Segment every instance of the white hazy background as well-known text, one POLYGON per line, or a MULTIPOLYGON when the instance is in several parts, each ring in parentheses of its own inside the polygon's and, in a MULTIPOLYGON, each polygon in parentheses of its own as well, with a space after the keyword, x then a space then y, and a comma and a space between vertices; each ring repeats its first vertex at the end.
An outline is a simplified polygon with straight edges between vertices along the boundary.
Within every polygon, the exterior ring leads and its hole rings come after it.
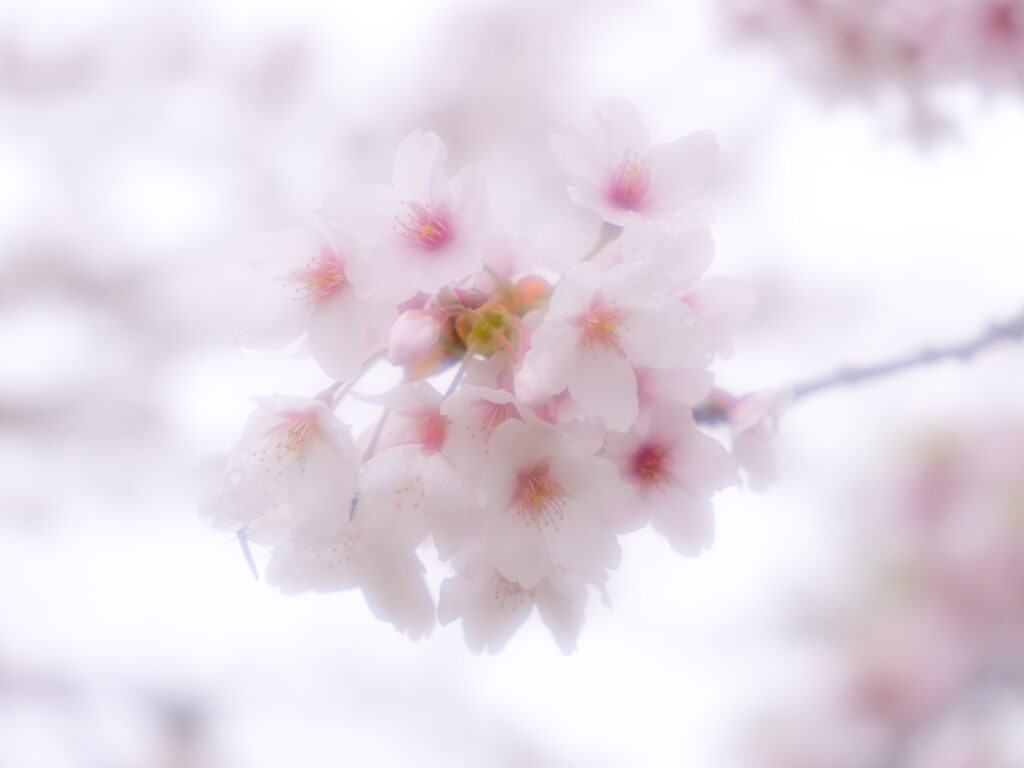
POLYGON ((307 221, 328 192, 352 184, 387 181, 397 141, 413 129, 437 130, 448 143, 451 168, 478 161, 489 170, 493 195, 522 230, 598 226, 564 201, 564 183, 545 144, 550 129, 584 120, 602 95, 625 95, 646 115, 656 142, 704 127, 717 131, 724 159, 717 182, 716 272, 744 279, 760 293, 760 306, 738 332, 735 357, 716 368, 725 387, 751 391, 969 336, 1024 304, 1024 99, 952 88, 937 94, 960 130, 925 147, 915 143, 890 102, 824 104, 801 88, 769 52, 742 48, 723 33, 714 2, 580 0, 311 2, 80 2, 0 3, 0 768, 243 768, 357 765, 599 768, 757 765, 744 750, 751 724, 812 682, 813 670, 789 626, 800 597, 837 581, 844 525, 915 429, 995 415, 1023 417, 1021 348, 1003 343, 965 368, 951 363, 879 383, 822 394, 799 404, 782 423, 782 482, 765 494, 733 490, 717 497, 718 540, 710 554, 686 561, 648 532, 625 539, 623 563, 610 582, 611 609, 592 599, 577 654, 563 658, 535 616, 496 658, 469 654, 455 625, 414 644, 371 617, 357 592, 284 598, 252 579, 233 537, 210 529, 196 510, 217 485, 216 464, 239 435, 255 394, 316 392, 328 383, 309 360, 286 353, 247 355, 233 346, 231 321, 245 276, 237 254, 245 236, 307 221))

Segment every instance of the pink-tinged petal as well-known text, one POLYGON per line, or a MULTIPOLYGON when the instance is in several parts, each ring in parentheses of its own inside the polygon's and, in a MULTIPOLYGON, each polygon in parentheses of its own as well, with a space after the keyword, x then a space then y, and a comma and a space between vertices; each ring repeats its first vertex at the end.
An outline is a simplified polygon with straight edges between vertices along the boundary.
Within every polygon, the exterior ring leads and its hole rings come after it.
POLYGON ((710 265, 714 257, 715 247, 709 227, 699 227, 677 233, 665 233, 653 249, 655 258, 668 274, 673 290, 681 290, 689 287, 701 277, 710 265))
POLYGON ((583 622, 583 594, 571 596, 554 589, 547 581, 537 587, 534 598, 542 620, 551 632, 561 652, 566 655, 571 655, 576 649, 576 644, 583 622))
POLYGON ((554 135, 550 137, 549 144, 557 160, 572 183, 594 190, 601 188, 606 183, 609 172, 609 155, 591 136, 575 135, 554 135))
POLYGON ((592 262, 583 262, 574 266, 553 291, 548 309, 545 315, 545 321, 571 318, 586 311, 602 282, 602 278, 607 269, 592 262))
POLYGON ((623 350, 632 363, 658 369, 697 368, 706 367, 710 361, 711 347, 711 334, 690 307, 673 297, 663 297, 660 301, 632 296, 625 308, 629 319, 616 330, 623 350))
POLYGON ((621 560, 621 549, 610 524, 597 503, 574 500, 566 500, 559 523, 545 530, 544 535, 550 561, 582 582, 599 583, 602 579, 605 569, 615 569, 621 560))
POLYGON ((544 578, 550 566, 544 535, 537 527, 513 511, 507 510, 492 516, 488 519, 487 538, 488 553, 495 566, 504 578, 517 583, 527 589, 534 587, 544 578))
MULTIPOLYGON (((628 490, 621 481, 617 470, 614 464, 605 459, 588 455, 562 453, 552 457, 550 472, 552 477, 573 497, 584 500, 592 500, 602 507, 623 503, 628 495, 628 490)), ((620 437, 613 433, 608 435, 609 439, 620 437)))
POLYGON ((720 490, 726 487, 738 484, 739 480, 737 462, 718 441, 698 430, 694 427, 681 446, 683 453, 683 460, 677 472, 680 480, 687 488, 707 492, 720 490))
POLYGON ((670 493, 652 494, 648 501, 652 508, 651 524, 655 531, 666 538, 675 551, 685 556, 695 556, 714 543, 715 525, 712 506, 709 498, 688 493, 678 489, 672 489, 670 493))
POLYGON ((709 396, 713 386, 714 376, 710 371, 703 369, 659 370, 640 368, 637 372, 639 398, 642 406, 664 401, 672 401, 692 406, 699 404, 709 396))
POLYGON ((235 333, 235 341, 245 350, 263 350, 279 348, 295 340, 307 329, 312 310, 309 306, 302 302, 293 301, 289 296, 276 296, 242 311, 239 326, 235 333))
POLYGON ((289 552, 276 552, 268 564, 264 577, 266 582, 284 594, 293 595, 309 591, 322 592, 336 592, 357 587, 362 557, 361 532, 353 527, 344 533, 334 545, 320 549, 307 548, 289 552))
MULTIPOLYGON (((555 395, 565 390, 572 372, 579 342, 579 331, 566 323, 557 321, 541 325, 531 336, 532 347, 523 360, 523 369, 529 369, 534 382, 548 395, 555 395)), ((524 392, 523 397, 533 402, 528 393, 524 392)))
POLYGON ((435 608, 423 576, 423 567, 415 557, 374 557, 365 566, 361 584, 366 602, 372 613, 379 618, 392 624, 398 631, 408 635, 413 640, 430 633, 435 617, 435 608))
POLYGON ((442 583, 438 610, 441 623, 448 623, 458 618, 462 618, 464 635, 467 645, 473 653, 480 653, 485 650, 490 653, 497 653, 503 648, 519 626, 528 618, 533 606, 532 590, 528 590, 503 578, 496 571, 490 570, 472 577, 460 575, 447 579, 442 583))
POLYGON ((610 200, 606 189, 586 186, 571 187, 567 190, 570 201, 583 207, 588 208, 610 224, 621 227, 628 227, 632 225, 642 226, 650 223, 647 213, 620 207, 610 200))
MULTIPOLYGON (((403 211, 402 199, 394 188, 384 185, 375 184, 361 186, 353 190, 333 195, 326 204, 323 215, 330 226, 354 233, 359 242, 370 242, 393 236, 394 232, 395 217, 403 211)), ((373 287, 359 285, 360 291, 369 290, 373 287)))
POLYGON ((380 308, 359 300, 350 292, 342 292, 329 298, 318 305, 310 320, 309 335, 309 346, 312 356, 329 376, 339 381, 349 381, 355 377, 368 357, 383 346, 381 338, 380 308))
POLYGON ((621 98, 605 98, 598 102, 591 113, 601 127, 602 135, 610 158, 617 159, 629 152, 645 155, 650 147, 649 132, 643 119, 632 104, 621 98))
POLYGON ((638 412, 636 377, 632 367, 626 359, 612 351, 606 351, 596 346, 577 355, 570 373, 568 387, 570 395, 585 413, 603 420, 609 428, 618 431, 625 431, 635 422, 638 412))
POLYGON ((715 169, 718 159, 718 150, 714 135, 708 131, 697 131, 669 144, 660 144, 651 148, 648 157, 651 179, 647 198, 654 207, 682 212, 704 190, 707 178, 715 169))
POLYGON ((714 276, 702 280, 684 294, 683 300, 694 309, 711 331, 713 343, 717 351, 724 357, 732 353, 732 342, 730 336, 732 329, 752 311, 756 302, 756 295, 751 288, 738 280, 714 276))
POLYGON ((471 166, 467 166, 459 171, 449 182, 452 199, 452 210, 457 236, 465 240, 474 242, 476 248, 484 249, 483 236, 486 230, 487 200, 485 179, 481 169, 471 166))
POLYGON ((417 130, 404 139, 397 149, 392 180, 400 201, 414 202, 432 208, 439 207, 451 210, 451 197, 443 166, 446 154, 445 145, 436 133, 424 133, 417 130))
POLYGON ((476 243, 459 236, 445 246, 434 251, 426 251, 416 248, 405 248, 401 253, 401 267, 416 290, 431 294, 438 292, 447 285, 465 279, 481 267, 482 257, 476 243))

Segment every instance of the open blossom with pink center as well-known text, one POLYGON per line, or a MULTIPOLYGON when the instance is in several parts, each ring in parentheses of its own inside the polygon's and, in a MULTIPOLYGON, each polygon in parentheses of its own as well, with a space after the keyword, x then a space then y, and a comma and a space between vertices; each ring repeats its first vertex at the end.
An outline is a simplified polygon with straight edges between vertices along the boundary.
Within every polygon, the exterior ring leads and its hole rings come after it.
POLYGON ((529 617, 535 606, 562 652, 568 655, 576 649, 576 640, 582 625, 586 589, 580 586, 572 587, 556 578, 546 578, 531 587, 525 587, 504 577, 488 560, 485 552, 475 551, 462 556, 455 561, 456 575, 445 580, 441 587, 437 618, 443 625, 461 618, 466 644, 475 653, 486 651, 492 654, 500 652, 514 633, 529 617))
POLYGON ((544 423, 509 420, 496 427, 490 442, 490 459, 479 481, 478 496, 487 524, 487 553, 502 577, 529 589, 550 575, 568 574, 571 578, 587 583, 602 581, 605 569, 616 567, 621 554, 607 516, 628 494, 611 462, 575 451, 565 434, 544 423))
POLYGON ((247 421, 241 441, 229 460, 226 483, 214 510, 215 521, 220 524, 243 529, 249 540, 271 546, 313 546, 337 536, 348 524, 348 503, 353 498, 358 461, 349 431, 319 400, 277 395, 258 400, 259 406, 247 421))
POLYGON ((239 331, 238 338, 243 347, 272 348, 292 341, 307 332, 311 354, 327 374, 342 381, 355 377, 368 356, 383 348, 388 328, 396 313, 393 304, 364 296, 355 282, 352 267, 357 261, 357 244, 347 233, 318 227, 296 227, 250 238, 248 264, 272 279, 271 289, 252 313, 254 317, 239 331))
POLYGON ((635 365, 661 369, 704 368, 711 360, 709 334, 692 309, 666 290, 663 275, 649 262, 634 260, 608 268, 591 262, 581 263, 568 273, 554 292, 542 325, 532 334, 532 346, 523 363, 543 391, 554 396, 566 389, 584 412, 603 421, 611 430, 624 431, 635 422, 638 411, 635 365))
POLYGON ((474 168, 465 168, 449 181, 443 167, 446 150, 437 134, 416 131, 403 141, 396 154, 392 187, 373 186, 341 199, 331 208, 330 217, 343 223, 365 241, 370 257, 356 266, 358 274, 371 292, 401 301, 419 292, 433 294, 449 283, 461 281, 479 270, 482 266, 481 247, 486 231, 486 206, 483 179, 474 168))
POLYGON ((708 132, 692 133, 672 143, 652 145, 646 125, 631 104, 621 99, 604 99, 592 111, 598 128, 593 132, 551 137, 551 146, 570 179, 569 196, 572 201, 589 208, 610 224, 621 226, 640 223, 653 224, 676 231, 701 225, 710 219, 710 210, 701 196, 706 178, 717 162, 717 148, 712 134, 708 132))
POLYGON ((635 426, 626 434, 609 434, 602 454, 617 464, 622 478, 633 488, 633 501, 614 510, 612 519, 620 531, 634 530, 650 522, 653 528, 667 539, 674 549, 683 554, 692 555, 711 545, 714 537, 714 521, 711 500, 715 492, 738 482, 736 463, 721 444, 698 430, 690 409, 675 403, 664 403, 643 409, 635 426))

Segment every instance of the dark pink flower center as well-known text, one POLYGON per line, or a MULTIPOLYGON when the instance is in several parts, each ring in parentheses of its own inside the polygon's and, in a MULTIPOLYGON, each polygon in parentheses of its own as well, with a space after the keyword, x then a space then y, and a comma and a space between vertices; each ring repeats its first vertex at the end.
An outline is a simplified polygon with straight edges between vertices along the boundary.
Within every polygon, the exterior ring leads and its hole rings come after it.
POLYGON ((409 211, 405 215, 396 217, 395 231, 403 238, 413 244, 425 250, 432 251, 442 247, 453 239, 453 233, 449 214, 442 208, 431 209, 414 202, 404 202, 409 211))
POLYGON ((416 429, 418 441, 422 444, 424 449, 431 452, 436 452, 440 450, 446 438, 448 419, 438 412, 432 411, 422 415, 418 421, 416 429))
POLYGON ((650 173, 645 163, 637 153, 627 152, 623 159, 615 169, 609 193, 609 198, 617 207, 625 209, 634 209, 638 207, 647 193, 650 182, 650 173))
POLYGON ((575 322, 581 333, 580 338, 582 345, 588 349, 598 345, 607 350, 622 352, 616 331, 625 319, 624 314, 614 306, 609 307, 600 299, 595 299, 586 313, 577 317, 575 322))
POLYGON ((650 442, 642 445, 632 456, 629 469, 634 483, 644 487, 661 487, 672 482, 672 473, 673 459, 671 447, 667 444, 650 442))
POLYGON ((312 299, 318 301, 333 295, 344 288, 347 284, 344 261, 341 257, 325 246, 317 257, 311 260, 305 268, 293 274, 292 282, 296 284, 296 298, 304 300, 312 299))

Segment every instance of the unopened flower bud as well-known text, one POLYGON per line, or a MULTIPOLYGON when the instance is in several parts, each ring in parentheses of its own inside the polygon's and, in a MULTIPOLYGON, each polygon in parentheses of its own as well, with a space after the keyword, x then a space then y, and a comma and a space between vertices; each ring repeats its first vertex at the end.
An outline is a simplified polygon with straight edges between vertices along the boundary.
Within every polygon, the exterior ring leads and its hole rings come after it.
POLYGON ((396 319, 389 333, 387 355, 390 362, 397 365, 407 365, 415 362, 424 356, 437 341, 440 333, 440 325, 432 316, 420 310, 407 310, 396 319))

